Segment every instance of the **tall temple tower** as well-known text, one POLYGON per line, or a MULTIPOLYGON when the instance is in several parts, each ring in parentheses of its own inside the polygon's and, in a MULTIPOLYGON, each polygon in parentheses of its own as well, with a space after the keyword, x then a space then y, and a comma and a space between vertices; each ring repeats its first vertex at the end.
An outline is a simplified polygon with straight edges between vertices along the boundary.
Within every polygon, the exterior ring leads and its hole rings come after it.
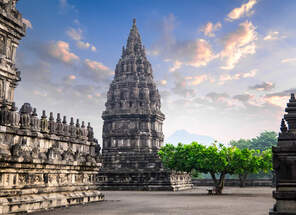
POLYGON ((161 105, 159 93, 153 80, 152 67, 146 56, 144 47, 134 19, 132 28, 131 28, 126 47, 122 48, 122 55, 116 66, 114 79, 111 84, 107 96, 106 109, 102 115, 104 121, 103 130, 103 147, 102 154, 103 158, 102 183, 103 189, 122 190, 176 190, 184 188, 191 188, 190 177, 185 174, 173 174, 163 168, 157 153, 159 149, 163 144, 164 136, 162 131, 162 127, 165 116, 160 110, 161 105))
POLYGON ((277 146, 272 148, 273 156, 273 166, 275 173, 276 185, 276 189, 277 190, 273 191, 273 196, 276 201, 273 208, 270 210, 269 215, 296 215, 296 99, 294 93, 292 93, 286 108, 285 111, 286 113, 283 118, 281 122, 280 132, 279 134, 277 146))
POLYGON ((15 62, 16 50, 18 46, 20 40, 25 34, 26 27, 22 20, 21 14, 17 11, 16 6, 17 0, 0 0, 0 104, 5 100, 8 106, 11 107, 12 103, 14 100, 14 91, 17 85, 20 80, 20 73, 15 66, 15 62))

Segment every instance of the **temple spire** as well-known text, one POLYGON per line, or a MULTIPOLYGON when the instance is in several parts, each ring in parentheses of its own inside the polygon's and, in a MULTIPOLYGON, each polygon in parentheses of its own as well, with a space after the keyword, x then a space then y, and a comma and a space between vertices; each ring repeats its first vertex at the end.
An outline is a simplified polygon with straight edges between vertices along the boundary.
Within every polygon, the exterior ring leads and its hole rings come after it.
POLYGON ((133 24, 131 29, 129 35, 126 47, 126 55, 130 55, 132 54, 136 56, 139 56, 143 54, 143 48, 141 38, 136 25, 136 19, 133 19, 133 24))

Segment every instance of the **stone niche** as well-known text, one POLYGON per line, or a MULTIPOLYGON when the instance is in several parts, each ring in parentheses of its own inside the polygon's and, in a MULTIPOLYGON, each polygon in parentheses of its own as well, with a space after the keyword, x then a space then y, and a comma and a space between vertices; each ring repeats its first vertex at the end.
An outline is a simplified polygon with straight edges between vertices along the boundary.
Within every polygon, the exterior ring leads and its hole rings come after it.
POLYGON ((97 174, 101 166, 99 150, 100 152, 100 147, 97 142, 93 137, 93 129, 89 124, 86 128, 83 121, 81 126, 78 119, 75 125, 72 117, 69 125, 66 121, 66 116, 62 122, 59 113, 55 121, 52 112, 48 120, 44 111, 40 120, 37 116, 36 109, 32 109, 29 103, 24 104, 19 112, 17 112, 13 102, 12 108, 10 111, 5 103, 1 107, 0 115, 0 214, 5 214, 23 212, 32 212, 57 207, 66 206, 103 200, 103 195, 97 190, 97 174))
POLYGON ((296 215, 296 100, 294 94, 291 94, 291 97, 289 101, 285 110, 287 112, 282 120, 281 125, 281 130, 279 134, 277 146, 272 148, 273 156, 273 166, 275 173, 276 189, 273 193, 273 197, 275 198, 276 202, 274 206, 270 211, 269 215, 296 215))

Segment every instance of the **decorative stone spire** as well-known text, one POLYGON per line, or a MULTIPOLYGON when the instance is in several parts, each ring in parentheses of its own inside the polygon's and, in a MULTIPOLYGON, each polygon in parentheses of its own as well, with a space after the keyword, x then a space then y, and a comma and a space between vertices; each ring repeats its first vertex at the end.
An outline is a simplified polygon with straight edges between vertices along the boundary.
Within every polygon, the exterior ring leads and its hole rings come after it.
POLYGON ((1 30, 0 39, 0 66, 1 70, 0 79, 0 103, 2 103, 5 99, 10 110, 13 100, 14 102, 14 91, 17 85, 20 80, 20 73, 15 66, 16 52, 20 40, 25 34, 26 26, 23 22, 22 17, 18 10, 16 8, 16 4, 17 0, 0 0, 0 32, 1 30))
POLYGON ((287 127, 284 119, 282 119, 281 124, 281 125, 280 129, 282 134, 286 133, 287 131, 287 127))
POLYGON ((295 93, 292 93, 289 101, 285 110, 288 113, 284 115, 284 119, 287 121, 288 125, 288 132, 291 133, 296 134, 296 100, 294 94, 295 93))
POLYGON ((136 19, 133 19, 133 24, 131 29, 129 35, 127 42, 125 53, 124 57, 125 56, 132 55, 138 56, 136 55, 142 55, 143 46, 142 45, 141 38, 136 25, 136 19))

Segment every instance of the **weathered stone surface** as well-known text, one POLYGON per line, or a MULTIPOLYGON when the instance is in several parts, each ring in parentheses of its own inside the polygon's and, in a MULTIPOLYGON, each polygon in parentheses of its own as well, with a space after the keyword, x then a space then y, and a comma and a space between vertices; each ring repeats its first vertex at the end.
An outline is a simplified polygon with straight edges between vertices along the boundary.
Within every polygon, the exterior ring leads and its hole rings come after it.
POLYGON ((152 68, 150 63, 147 59, 136 24, 135 19, 129 35, 126 47, 123 47, 121 58, 116 66, 114 79, 107 94, 106 110, 103 112, 102 117, 104 121, 103 130, 103 149, 102 153, 103 163, 103 167, 100 178, 102 189, 125 190, 175 190, 191 188, 190 176, 182 173, 174 173, 164 169, 157 154, 158 150, 163 144, 164 136, 162 131, 162 127, 165 116, 160 110, 161 105, 159 93, 153 80, 152 68))
POLYGON ((19 41, 25 34, 25 25, 23 24, 21 15, 15 8, 16 0, 0 0, 0 214, 6 214, 22 212, 30 212, 45 209, 103 200, 103 195, 98 191, 97 182, 97 174, 101 167, 100 156, 100 148, 96 140, 93 136, 93 129, 89 124, 86 129, 83 121, 81 127, 78 118, 75 126, 73 118, 68 126, 65 116, 62 120, 59 113, 55 121, 52 112, 48 120, 44 110, 41 119, 37 116, 37 108, 32 108, 29 103, 25 103, 18 112, 13 101, 14 97, 14 90, 20 78, 20 73, 15 66, 15 54, 19 41))
POLYGON ((285 110, 287 113, 282 120, 281 125, 281 131, 279 134, 278 142, 277 146, 272 148, 273 154, 273 166, 275 171, 276 181, 276 189, 273 193, 273 196, 276 200, 274 207, 270 212, 270 215, 296 215, 296 100, 294 94, 292 94, 288 104, 285 110), (287 127, 286 122, 288 125, 287 127))

